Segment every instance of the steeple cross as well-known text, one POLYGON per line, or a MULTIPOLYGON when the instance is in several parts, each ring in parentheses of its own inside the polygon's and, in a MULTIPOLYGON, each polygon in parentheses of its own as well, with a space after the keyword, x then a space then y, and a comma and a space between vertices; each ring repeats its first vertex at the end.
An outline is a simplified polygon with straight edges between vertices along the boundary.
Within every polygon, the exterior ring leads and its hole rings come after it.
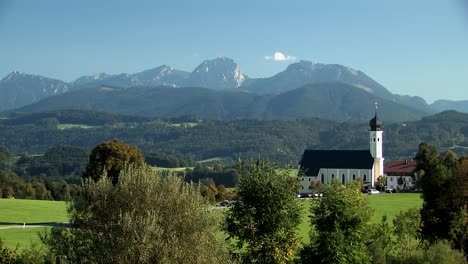
POLYGON ((378 106, 378 102, 376 100, 374 104, 375 104, 375 109, 377 112, 378 106))

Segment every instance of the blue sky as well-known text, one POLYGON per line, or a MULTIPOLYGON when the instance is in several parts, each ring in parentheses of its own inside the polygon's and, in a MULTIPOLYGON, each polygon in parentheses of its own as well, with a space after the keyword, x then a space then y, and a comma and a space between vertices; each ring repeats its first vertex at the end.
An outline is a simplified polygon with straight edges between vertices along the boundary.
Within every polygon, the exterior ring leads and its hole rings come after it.
POLYGON ((179 0, 163 1, 126 1, 0 0, 0 78, 15 70, 70 81, 82 76, 100 72, 115 73, 132 73, 166 64, 182 70, 191 71, 204 60, 222 56, 230 57, 238 63, 242 71, 251 77, 267 77, 285 69, 289 64, 300 59, 323 63, 337 63, 361 70, 393 92, 401 94, 418 95, 431 102, 437 99, 468 100, 468 4, 466 0, 359 1, 347 0, 324 0, 320 1, 304 0, 279 1, 241 0, 183 1, 179 0), (287 60, 277 61, 271 58, 275 52, 281 52, 287 60))

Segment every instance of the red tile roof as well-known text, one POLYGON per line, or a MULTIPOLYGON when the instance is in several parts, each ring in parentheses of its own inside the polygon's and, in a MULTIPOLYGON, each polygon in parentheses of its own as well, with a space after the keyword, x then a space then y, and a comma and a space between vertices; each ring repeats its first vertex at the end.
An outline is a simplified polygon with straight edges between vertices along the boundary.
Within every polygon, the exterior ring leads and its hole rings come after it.
POLYGON ((394 175, 405 176, 405 175, 409 176, 413 175, 413 174, 416 169, 416 165, 417 165, 416 161, 410 160, 400 160, 398 161, 391 161, 385 164, 384 167, 384 173, 388 175, 394 175))

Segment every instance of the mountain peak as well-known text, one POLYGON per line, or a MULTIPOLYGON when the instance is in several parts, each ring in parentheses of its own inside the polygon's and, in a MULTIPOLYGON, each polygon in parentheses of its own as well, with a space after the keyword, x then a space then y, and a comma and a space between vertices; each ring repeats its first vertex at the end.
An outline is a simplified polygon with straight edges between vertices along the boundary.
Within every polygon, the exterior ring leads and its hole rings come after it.
POLYGON ((190 78, 191 83, 196 86, 200 86, 204 87, 217 89, 236 88, 242 85, 242 83, 248 78, 241 71, 237 64, 233 59, 226 57, 218 57, 218 58, 203 61, 199 66, 192 71, 190 78))
POLYGON ((290 64, 287 68, 286 71, 303 71, 310 72, 322 67, 323 67, 323 64, 311 62, 312 61, 301 60, 301 61, 294 63, 290 64))
POLYGON ((29 75, 19 71, 14 71, 10 73, 1 80, 15 80, 22 77, 29 75))

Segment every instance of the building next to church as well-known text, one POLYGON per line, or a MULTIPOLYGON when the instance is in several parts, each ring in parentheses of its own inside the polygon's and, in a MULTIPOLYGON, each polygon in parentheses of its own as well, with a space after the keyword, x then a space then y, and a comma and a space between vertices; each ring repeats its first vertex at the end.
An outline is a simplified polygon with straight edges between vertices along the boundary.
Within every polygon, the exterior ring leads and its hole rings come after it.
POLYGON ((416 183, 418 179, 418 174, 416 170, 417 163, 413 160, 399 160, 395 161, 391 161, 385 164, 384 173, 387 178, 387 188, 392 190, 403 191, 413 191, 416 187, 416 183))
POLYGON ((384 175, 383 138, 383 126, 382 122, 378 117, 376 108, 375 116, 370 120, 369 124, 370 128, 369 133, 369 149, 363 150, 317 150, 307 149, 305 150, 299 163, 299 167, 301 172, 299 178, 301 185, 300 193, 307 193, 313 191, 314 182, 319 181, 323 184, 329 184, 335 180, 338 180, 345 184, 357 179, 361 179, 368 188, 374 188, 375 182, 378 177, 384 175))

